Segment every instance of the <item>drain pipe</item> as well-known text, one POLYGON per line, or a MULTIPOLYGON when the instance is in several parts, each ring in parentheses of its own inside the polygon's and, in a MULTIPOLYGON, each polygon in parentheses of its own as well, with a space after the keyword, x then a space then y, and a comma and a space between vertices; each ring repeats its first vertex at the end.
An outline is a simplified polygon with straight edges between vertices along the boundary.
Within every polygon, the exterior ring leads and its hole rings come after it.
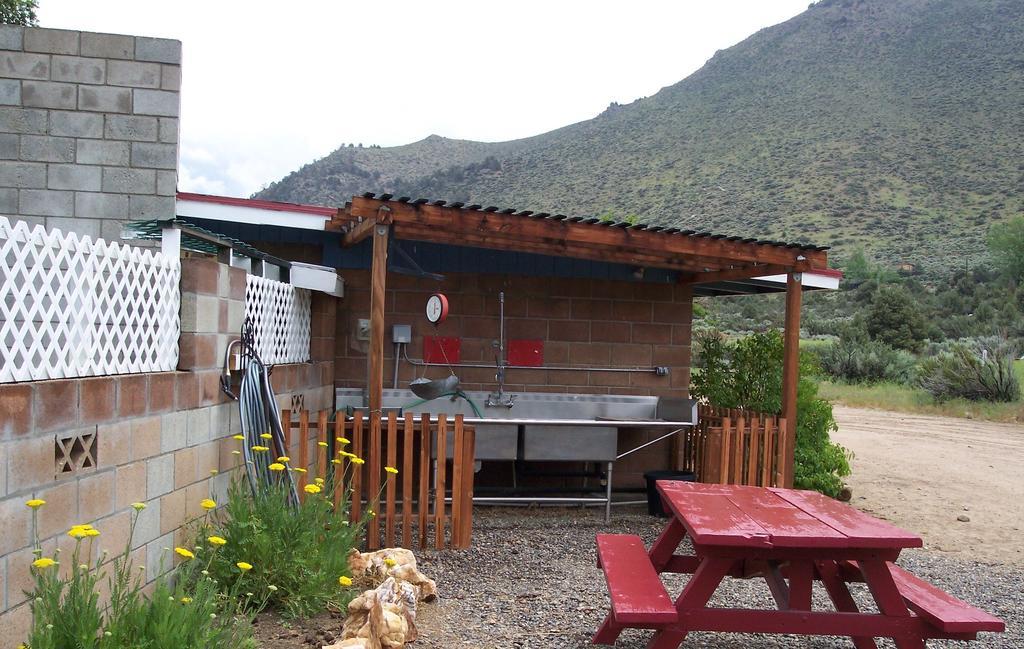
POLYGON ((398 390, 399 386, 399 367, 401 356, 402 343, 398 342, 395 342, 394 365, 393 388, 398 390))

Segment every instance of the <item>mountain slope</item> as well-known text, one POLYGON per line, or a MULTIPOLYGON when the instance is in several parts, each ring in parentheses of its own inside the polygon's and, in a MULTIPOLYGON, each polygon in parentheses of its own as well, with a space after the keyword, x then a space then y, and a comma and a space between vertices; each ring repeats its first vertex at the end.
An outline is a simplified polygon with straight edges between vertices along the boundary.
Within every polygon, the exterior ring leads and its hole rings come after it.
POLYGON ((334 185, 321 160, 271 186, 260 197, 334 203, 354 193, 374 190, 583 215, 635 216, 650 222, 697 225, 728 234, 744 234, 836 244, 842 254, 860 244, 889 262, 912 262, 932 272, 982 252, 986 224, 1022 212, 1024 199, 1024 4, 1018 0, 825 0, 788 22, 761 31, 730 49, 718 52, 700 71, 649 98, 611 108, 594 119, 516 142, 485 144, 431 138, 405 147, 357 151, 349 164, 368 174, 334 185), (289 192, 292 185, 317 189, 303 194, 289 192))

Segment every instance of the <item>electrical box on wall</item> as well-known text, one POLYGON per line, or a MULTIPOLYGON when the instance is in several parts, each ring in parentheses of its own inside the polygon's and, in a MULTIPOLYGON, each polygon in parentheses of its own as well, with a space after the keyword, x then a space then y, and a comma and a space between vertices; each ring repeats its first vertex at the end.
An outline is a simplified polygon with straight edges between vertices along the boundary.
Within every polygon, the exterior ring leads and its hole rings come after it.
POLYGON ((411 325, 403 325, 395 324, 393 328, 392 342, 396 344, 400 343, 404 343, 406 344, 411 343, 411 325))

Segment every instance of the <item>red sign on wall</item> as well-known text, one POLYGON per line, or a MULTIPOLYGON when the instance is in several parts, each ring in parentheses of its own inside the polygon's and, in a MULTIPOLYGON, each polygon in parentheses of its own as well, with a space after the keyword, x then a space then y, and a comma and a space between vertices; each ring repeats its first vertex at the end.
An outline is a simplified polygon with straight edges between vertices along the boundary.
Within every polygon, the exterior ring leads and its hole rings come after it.
POLYGON ((423 361, 431 363, 445 363, 456 364, 460 362, 461 356, 461 338, 455 337, 446 337, 424 336, 423 341, 423 361))
POLYGON ((509 341, 508 348, 508 363, 513 366, 534 367, 539 367, 543 366, 543 355, 544 341, 540 339, 514 339, 509 341))

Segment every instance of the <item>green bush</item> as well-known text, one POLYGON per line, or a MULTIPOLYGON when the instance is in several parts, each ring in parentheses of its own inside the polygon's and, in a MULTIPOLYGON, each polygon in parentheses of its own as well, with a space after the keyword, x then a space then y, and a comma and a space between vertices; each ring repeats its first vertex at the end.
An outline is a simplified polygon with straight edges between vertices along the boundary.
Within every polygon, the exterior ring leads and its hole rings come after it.
MULTIPOLYGON (((759 412, 778 413, 781 409, 783 346, 782 336, 776 329, 761 333, 756 333, 732 343, 716 332, 706 332, 697 337, 699 371, 693 375, 691 394, 714 405, 729 408, 743 408, 759 412)), ((843 485, 842 478, 850 473, 847 450, 830 440, 829 433, 837 429, 830 403, 817 397, 817 384, 809 377, 817 370, 810 354, 801 354, 797 401, 797 435, 794 459, 794 485, 799 488, 812 489, 833 497, 838 495, 843 485)))
POLYGON ((897 286, 882 286, 874 296, 866 321, 867 331, 871 339, 879 341, 897 349, 912 351, 919 351, 927 335, 927 325, 920 307, 905 288, 897 286))
POLYGON ((860 340, 842 338, 819 351, 819 362, 822 369, 828 376, 852 383, 874 383, 888 381, 899 383, 907 383, 912 380, 916 361, 914 356, 904 351, 898 350, 880 341, 860 340))
POLYGON ((218 537, 227 541, 214 556, 208 571, 225 588, 232 588, 241 578, 246 581, 247 592, 253 592, 255 598, 290 616, 310 616, 331 607, 343 610, 354 593, 339 586, 339 578, 347 574, 347 556, 350 549, 361 544, 367 513, 361 521, 349 521, 347 492, 343 494, 338 509, 333 505, 334 489, 318 478, 310 484, 301 505, 296 509, 289 505, 288 490, 283 480, 263 487, 254 496, 246 481, 236 480, 230 487, 226 506, 197 529, 196 546, 206 544, 209 537, 218 537), (242 573, 237 566, 239 561, 255 565, 249 573, 242 573))
POLYGON ((922 361, 918 369, 918 385, 926 391, 938 402, 959 398, 975 401, 1012 402, 1020 399, 1020 383, 1013 364, 1014 356, 1011 349, 1003 343, 986 347, 982 344, 957 343, 945 351, 922 361), (983 348, 988 349, 988 354, 983 354, 983 348))

